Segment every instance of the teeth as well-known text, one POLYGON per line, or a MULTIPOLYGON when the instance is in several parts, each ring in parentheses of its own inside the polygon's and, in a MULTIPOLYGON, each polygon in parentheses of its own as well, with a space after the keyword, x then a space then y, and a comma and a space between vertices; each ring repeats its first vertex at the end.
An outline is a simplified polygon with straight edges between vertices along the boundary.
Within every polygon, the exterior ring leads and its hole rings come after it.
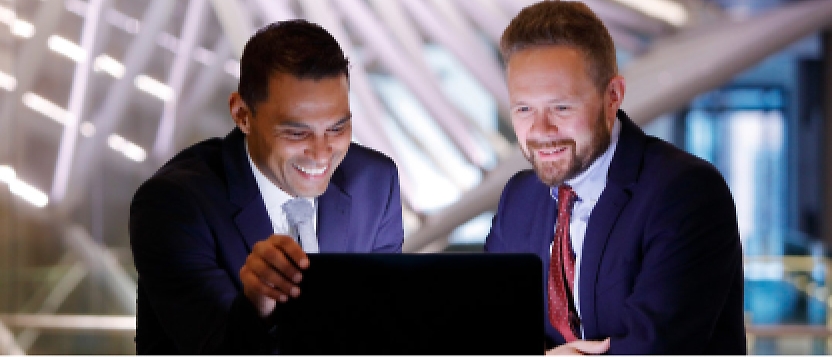
POLYGON ((307 174, 312 175, 320 175, 324 173, 326 171, 327 167, 317 168, 319 169, 311 168, 307 168, 295 165, 294 165, 297 169, 307 174))

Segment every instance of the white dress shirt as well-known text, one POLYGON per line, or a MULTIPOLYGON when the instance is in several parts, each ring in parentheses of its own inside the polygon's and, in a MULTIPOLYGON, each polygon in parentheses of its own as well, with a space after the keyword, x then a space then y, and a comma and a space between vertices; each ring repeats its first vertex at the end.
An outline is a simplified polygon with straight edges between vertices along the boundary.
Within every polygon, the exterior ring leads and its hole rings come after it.
MULTIPOLYGON (((621 127, 620 121, 616 118, 611 134, 610 144, 606 151, 591 164, 586 170, 575 177, 564 182, 572 187, 577 196, 570 218, 570 234, 572 247, 575 254, 575 271, 573 297, 579 317, 580 315, 580 301, 579 292, 580 270, 583 244, 589 217, 606 185, 609 168, 620 135, 621 127)), ((551 187, 550 192, 551 196, 557 201, 557 187, 551 187)), ((581 332, 583 335, 583 329, 581 325, 581 332)), ((550 255, 552 247, 550 244, 550 255)))
MULTIPOLYGON (((256 183, 265 203, 268 215, 272 224, 274 234, 280 234, 292 236, 297 242, 298 238, 298 233, 289 225, 287 217, 282 205, 293 197, 281 189, 265 176, 254 163, 249 153, 246 142, 246 153, 255 178, 256 183)), ((307 198, 312 204, 315 209, 313 219, 317 232, 317 199, 307 198)))

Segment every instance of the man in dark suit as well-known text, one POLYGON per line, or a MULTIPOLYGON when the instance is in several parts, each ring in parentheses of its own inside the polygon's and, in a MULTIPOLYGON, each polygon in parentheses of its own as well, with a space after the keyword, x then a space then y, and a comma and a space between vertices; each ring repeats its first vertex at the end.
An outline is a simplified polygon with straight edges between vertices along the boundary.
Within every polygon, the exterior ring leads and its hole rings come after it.
POLYGON ((511 118, 521 148, 534 169, 517 173, 506 185, 485 247, 488 252, 533 252, 544 261, 546 318, 545 327, 548 353, 593 354, 745 354, 746 346, 744 329, 742 255, 734 203, 726 183, 713 166, 658 139, 646 135, 619 109, 625 92, 625 80, 617 72, 614 44, 604 24, 583 3, 547 1, 524 8, 511 22, 501 37, 501 52, 507 64, 507 80, 511 104, 511 118))
POLYGON ((310 265, 306 253, 323 252, 401 252, 403 233, 398 176, 393 161, 381 154, 351 142, 351 117, 348 94, 348 62, 334 38, 322 28, 302 20, 275 23, 258 31, 247 43, 242 56, 239 89, 229 97, 229 109, 237 127, 224 138, 206 140, 180 152, 137 190, 131 205, 129 229, 131 245, 138 274, 137 352, 141 354, 272 353, 279 334, 280 317, 273 314, 276 305, 300 294, 301 272, 310 265), (308 210, 297 215, 292 205, 302 206, 308 210))

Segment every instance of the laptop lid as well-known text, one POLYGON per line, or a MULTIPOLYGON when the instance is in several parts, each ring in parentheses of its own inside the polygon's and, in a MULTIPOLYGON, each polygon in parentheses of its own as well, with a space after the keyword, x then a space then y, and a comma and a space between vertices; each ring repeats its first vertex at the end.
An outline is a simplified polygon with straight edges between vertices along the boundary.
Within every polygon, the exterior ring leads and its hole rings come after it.
POLYGON ((309 254, 310 266, 300 284, 301 296, 284 304, 279 304, 276 311, 279 353, 299 354, 543 354, 544 315, 543 309, 542 262, 533 254, 444 254, 309 254))

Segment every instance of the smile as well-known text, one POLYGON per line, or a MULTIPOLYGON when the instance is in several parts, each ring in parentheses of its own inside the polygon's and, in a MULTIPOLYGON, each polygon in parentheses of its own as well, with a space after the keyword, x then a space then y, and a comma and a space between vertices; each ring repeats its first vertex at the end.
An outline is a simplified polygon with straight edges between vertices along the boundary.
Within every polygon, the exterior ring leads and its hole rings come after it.
POLYGON ((326 166, 319 168, 308 168, 296 165, 293 164, 293 168, 294 167, 298 170, 308 175, 315 176, 322 175, 327 170, 328 166, 326 166))
POLYGON ((553 159, 557 157, 566 152, 569 147, 568 145, 562 145, 558 146, 540 148, 535 150, 539 159, 543 159, 544 160, 549 159, 553 159))
POLYGON ((551 155, 556 154, 562 152, 566 150, 566 146, 560 146, 562 147, 547 148, 538 150, 539 153, 545 155, 551 155))

